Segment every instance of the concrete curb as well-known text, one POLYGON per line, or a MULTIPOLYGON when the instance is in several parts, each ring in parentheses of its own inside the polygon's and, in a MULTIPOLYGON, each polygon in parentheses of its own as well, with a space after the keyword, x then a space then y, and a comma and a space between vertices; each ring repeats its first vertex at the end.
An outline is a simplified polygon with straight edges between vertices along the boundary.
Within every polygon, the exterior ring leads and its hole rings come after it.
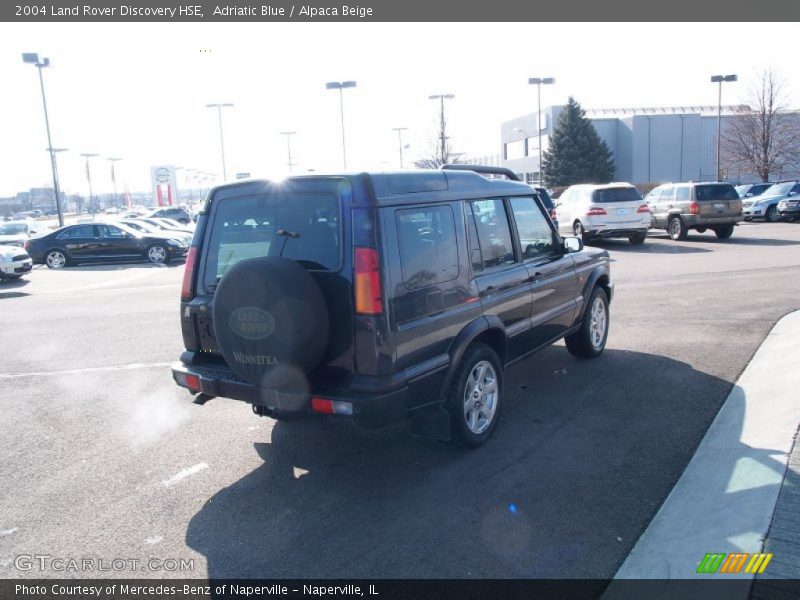
MULTIPOLYGON (((800 310, 781 318, 761 345, 733 388, 678 482, 617 573, 614 579, 696 579, 702 577, 732 579, 753 579, 751 573, 700 575, 695 571, 706 553, 761 552, 774 513, 800 417, 800 310)), ((613 581, 605 596, 614 597, 613 581)), ((768 569, 762 577, 769 577, 768 569)))

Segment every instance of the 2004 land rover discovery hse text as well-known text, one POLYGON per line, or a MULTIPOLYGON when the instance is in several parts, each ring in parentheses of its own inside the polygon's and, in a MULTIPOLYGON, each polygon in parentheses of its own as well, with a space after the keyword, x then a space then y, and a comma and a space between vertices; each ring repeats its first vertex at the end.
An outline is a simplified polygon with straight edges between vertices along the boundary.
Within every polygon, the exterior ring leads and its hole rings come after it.
POLYGON ((503 406, 503 372, 508 365, 564 337, 573 356, 597 357, 606 346, 612 290, 608 253, 587 247, 577 238, 560 238, 534 190, 524 183, 483 177, 472 170, 437 170, 292 177, 281 182, 251 181, 222 186, 212 190, 198 219, 194 240, 187 259, 181 297, 181 324, 186 350, 172 369, 176 382, 193 393, 199 405, 216 396, 248 401, 257 414, 281 419, 317 413, 350 418, 363 426, 377 426, 410 417, 417 433, 476 447, 491 437, 503 406))

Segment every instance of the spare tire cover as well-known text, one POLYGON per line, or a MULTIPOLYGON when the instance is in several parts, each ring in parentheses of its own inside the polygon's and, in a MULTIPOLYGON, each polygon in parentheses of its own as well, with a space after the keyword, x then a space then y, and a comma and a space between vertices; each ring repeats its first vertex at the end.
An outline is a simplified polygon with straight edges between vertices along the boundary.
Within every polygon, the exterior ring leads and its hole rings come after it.
POLYGON ((317 367, 326 350, 329 336, 329 314, 323 294, 312 276, 298 262, 282 257, 261 257, 241 261, 232 266, 222 278, 216 289, 213 306, 214 329, 219 349, 232 370, 248 382, 260 387, 282 387, 284 375, 301 371, 306 373, 317 367))

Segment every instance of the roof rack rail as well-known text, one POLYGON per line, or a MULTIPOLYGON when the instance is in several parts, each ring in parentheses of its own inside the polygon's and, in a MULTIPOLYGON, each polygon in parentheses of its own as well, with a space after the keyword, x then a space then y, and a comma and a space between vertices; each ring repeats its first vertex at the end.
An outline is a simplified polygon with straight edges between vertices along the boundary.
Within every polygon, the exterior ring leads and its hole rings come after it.
POLYGON ((522 181, 512 170, 505 167, 482 165, 458 164, 445 164, 440 167, 441 170, 448 170, 471 171, 484 175, 502 175, 513 181, 522 181))

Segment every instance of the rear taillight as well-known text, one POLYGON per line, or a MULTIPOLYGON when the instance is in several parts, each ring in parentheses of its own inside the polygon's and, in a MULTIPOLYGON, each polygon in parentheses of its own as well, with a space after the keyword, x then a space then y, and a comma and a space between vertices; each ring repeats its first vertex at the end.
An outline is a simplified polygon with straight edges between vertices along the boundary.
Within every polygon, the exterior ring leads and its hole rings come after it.
POLYGON ((694 201, 689 205, 689 213, 693 215, 697 215, 700 214, 700 206, 698 202, 694 201))
POLYGON ((193 272, 195 267, 197 247, 195 246, 191 246, 186 258, 181 291, 181 300, 186 301, 191 300, 194 294, 192 283, 193 277, 193 272))
POLYGON ((650 213, 649 205, 645 204, 641 204, 637 210, 637 213, 650 213))
POLYGON ((315 397, 311 397, 311 407, 314 412, 325 414, 334 414, 353 415, 353 408, 352 403, 344 401, 337 401, 315 397))
POLYGON ((557 220, 557 212, 555 208, 551 208, 553 209, 550 209, 550 217, 553 221, 557 220))
POLYGON ((27 251, 29 250, 30 246, 30 242, 29 240, 25 240, 23 246, 23 248, 27 251))
POLYGON ((354 284, 355 290, 355 313, 369 315, 382 314, 383 308, 380 279, 380 262, 378 252, 372 248, 356 247, 355 252, 354 284))
POLYGON ((596 206, 590 206, 586 213, 586 216, 602 216, 607 215, 607 212, 604 208, 596 206))

